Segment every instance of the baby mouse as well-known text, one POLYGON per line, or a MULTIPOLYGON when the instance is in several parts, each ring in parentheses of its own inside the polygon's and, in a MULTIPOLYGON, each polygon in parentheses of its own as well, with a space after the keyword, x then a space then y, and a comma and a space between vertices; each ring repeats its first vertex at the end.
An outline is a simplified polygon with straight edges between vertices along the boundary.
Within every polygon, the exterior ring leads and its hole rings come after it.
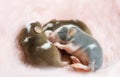
POLYGON ((54 44, 55 42, 55 44, 59 49, 63 49, 64 50, 68 53, 74 56, 72 58, 76 61, 74 61, 75 63, 71 65, 74 68, 78 71, 88 72, 92 71, 96 71, 97 70, 102 66, 103 60, 103 56, 102 49, 98 42, 92 37, 83 31, 78 27, 74 25, 70 24, 66 24, 68 25, 64 25, 55 30, 56 31, 51 32, 47 35, 54 44))
MULTIPOLYGON (((50 21, 43 26, 43 30, 44 29, 46 35, 47 35, 53 31, 54 31, 60 27, 61 27, 68 24, 69 25, 70 24, 75 25, 85 32, 91 36, 92 36, 92 33, 89 28, 86 24, 79 20, 74 19, 72 20, 58 20, 54 19, 50 21)), ((70 65, 72 62, 71 57, 70 59, 71 54, 65 52, 65 50, 61 50, 59 49, 62 56, 62 60, 65 61, 69 61, 70 65)), ((51 41, 52 41, 52 40, 51 39, 51 41)))
POLYGON ((25 63, 30 64, 34 66, 40 66, 38 67, 45 66, 56 66, 54 67, 64 66, 68 64, 68 62, 65 62, 61 60, 61 55, 58 49, 52 44, 51 43, 45 35, 41 25, 39 22, 35 22, 31 23, 27 25, 25 25, 26 27, 22 29, 21 33, 19 34, 18 41, 24 54, 24 57, 23 58, 25 63))

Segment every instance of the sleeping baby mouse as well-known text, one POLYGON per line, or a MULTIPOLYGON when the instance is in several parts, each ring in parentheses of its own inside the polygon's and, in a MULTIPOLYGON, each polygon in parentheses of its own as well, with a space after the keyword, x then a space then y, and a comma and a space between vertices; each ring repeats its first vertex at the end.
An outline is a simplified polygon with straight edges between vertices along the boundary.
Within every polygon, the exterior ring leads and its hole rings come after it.
POLYGON ((55 45, 56 46, 60 49, 64 50, 68 53, 74 56, 70 58, 72 58, 73 59, 74 63, 75 64, 70 65, 78 71, 88 72, 92 71, 96 71, 97 70, 102 66, 103 60, 103 56, 102 49, 98 42, 91 36, 86 33, 78 27, 74 25, 70 24, 66 24, 68 25, 64 25, 53 31, 49 32, 49 34, 47 36, 55 45))
MULTIPOLYGON (((81 21, 76 19, 66 20, 60 20, 54 19, 50 21, 43 26, 43 30, 44 29, 46 35, 48 36, 48 34, 52 32, 53 31, 54 31, 59 28, 65 25, 69 25, 70 24, 74 25, 78 27, 85 32, 91 36, 92 36, 92 33, 89 28, 85 23, 81 21)), ((64 51, 66 50, 63 50, 59 49, 62 56, 62 60, 65 61, 69 61, 70 65, 72 63, 72 59, 69 57, 72 55, 66 52, 64 51)), ((52 42, 52 39, 51 40, 52 42)))
POLYGON ((64 66, 68 64, 68 62, 65 62, 61 60, 61 55, 59 51, 48 39, 44 33, 44 32, 40 23, 38 22, 35 22, 31 23, 27 24, 29 25, 25 25, 25 29, 24 27, 19 35, 18 40, 18 41, 24 54, 24 62, 31 65, 36 66, 40 66, 38 67, 45 66, 52 66, 59 67, 64 66))

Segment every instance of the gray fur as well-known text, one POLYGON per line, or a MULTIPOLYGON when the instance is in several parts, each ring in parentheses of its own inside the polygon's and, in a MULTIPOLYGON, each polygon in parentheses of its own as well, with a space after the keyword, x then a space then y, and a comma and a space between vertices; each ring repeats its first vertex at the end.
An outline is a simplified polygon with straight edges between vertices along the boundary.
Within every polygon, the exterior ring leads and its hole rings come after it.
POLYGON ((70 25, 65 25, 64 27, 63 25, 63 29, 62 27, 58 33, 59 37, 62 41, 70 41, 76 46, 80 46, 80 50, 81 48, 85 50, 84 52, 87 53, 87 54, 89 58, 89 67, 91 67, 93 71, 95 71, 101 67, 103 62, 103 56, 102 49, 98 42, 91 36, 90 36, 86 33, 81 30, 81 29, 76 26, 75 27, 74 25, 70 27, 72 28, 74 28, 78 31, 76 33, 73 37, 69 37, 67 31, 68 28, 69 30, 70 26, 69 29, 68 26, 70 25), (91 48, 87 45, 89 45, 93 44, 96 46, 92 48, 91 48))

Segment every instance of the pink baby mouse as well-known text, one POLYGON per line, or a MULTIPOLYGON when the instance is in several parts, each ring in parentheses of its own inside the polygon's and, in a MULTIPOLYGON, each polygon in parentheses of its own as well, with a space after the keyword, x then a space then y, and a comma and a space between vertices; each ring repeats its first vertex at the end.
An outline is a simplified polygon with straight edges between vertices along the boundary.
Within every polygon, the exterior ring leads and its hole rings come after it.
POLYGON ((73 64, 70 66, 72 67, 76 70, 78 71, 85 72, 89 72, 98 70, 102 65, 103 61, 103 56, 102 49, 98 42, 91 36, 86 33, 76 26, 71 24, 67 24, 67 25, 62 26, 55 30, 54 31, 48 30, 45 32, 50 41, 53 42, 56 47, 60 49, 64 50, 68 53, 72 55, 71 58, 73 60, 73 64))

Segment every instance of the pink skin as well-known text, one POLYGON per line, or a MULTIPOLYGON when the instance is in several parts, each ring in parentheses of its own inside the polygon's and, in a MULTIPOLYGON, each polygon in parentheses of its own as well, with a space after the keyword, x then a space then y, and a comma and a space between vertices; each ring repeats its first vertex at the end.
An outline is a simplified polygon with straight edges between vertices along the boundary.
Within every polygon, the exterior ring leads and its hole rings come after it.
POLYGON ((0 50, 1 54, 0 55, 0 77, 57 77, 84 77, 82 76, 89 77, 111 77, 109 76, 119 77, 120 65, 120 49, 119 51, 120 45, 120 39, 119 41, 120 35, 120 25, 120 0, 69 0, 0 0, 0 50), (52 19, 56 19, 55 18, 64 20, 71 19, 78 19, 84 21, 88 26, 92 32, 93 36, 99 41, 103 49, 104 57, 104 63, 102 68, 98 71, 94 73, 88 74, 87 75, 69 72, 70 71, 66 68, 68 67, 62 68, 57 69, 59 70, 54 69, 46 70, 48 69, 43 70, 43 69, 34 68, 24 65, 20 60, 20 54, 19 56, 20 50, 16 47, 15 43, 16 37, 18 33, 25 23, 29 22, 30 21, 39 21, 43 24, 44 24, 52 19))
POLYGON ((57 42, 55 41, 59 41, 59 39, 58 35, 55 34, 57 33, 50 31, 52 30, 49 30, 45 31, 45 33, 46 35, 52 43, 57 42))
MULTIPOLYGON (((80 60, 76 57, 79 56, 79 53, 76 54, 70 58, 72 59, 73 63, 71 66, 72 67, 77 71, 82 72, 88 72, 92 71, 90 67, 89 69, 89 66, 88 66, 81 64, 80 60)), ((74 52, 77 52, 75 51, 80 52, 76 50, 80 49, 78 48, 80 47, 75 46, 71 43, 67 44, 60 44, 59 42, 55 42, 54 44, 57 48, 65 50, 66 52, 72 55, 73 55, 74 52)))
POLYGON ((46 30, 48 31, 45 31, 45 34, 52 43, 58 42, 63 43, 65 42, 63 41, 61 41, 56 31, 54 32, 50 30, 46 30))
POLYGON ((58 47, 60 49, 66 50, 67 53, 71 54, 76 51, 79 47, 75 46, 71 43, 67 44, 60 44, 59 42, 55 42, 54 45, 58 47))
POLYGON ((55 32, 49 30, 45 31, 46 36, 49 38, 49 40, 54 43, 55 46, 60 49, 65 50, 68 53, 75 56, 71 56, 71 58, 73 62, 73 64, 70 66, 75 69, 76 71, 79 71, 79 72, 89 72, 92 71, 91 68, 89 66, 84 65, 80 62, 80 60, 77 58, 77 56, 80 56, 80 53, 78 53, 81 50, 77 51, 80 48, 80 46, 76 46, 72 44, 72 42, 70 42, 66 44, 62 44, 60 42, 61 42, 59 37, 58 37, 58 35, 56 31, 55 32), (75 52, 75 54, 73 54, 75 52), (77 51, 77 52, 76 52, 77 51))
POLYGON ((73 67, 76 71, 83 72, 91 72, 91 69, 87 66, 82 64, 78 58, 74 56, 71 56, 71 58, 73 62, 74 63, 70 66, 73 67))

